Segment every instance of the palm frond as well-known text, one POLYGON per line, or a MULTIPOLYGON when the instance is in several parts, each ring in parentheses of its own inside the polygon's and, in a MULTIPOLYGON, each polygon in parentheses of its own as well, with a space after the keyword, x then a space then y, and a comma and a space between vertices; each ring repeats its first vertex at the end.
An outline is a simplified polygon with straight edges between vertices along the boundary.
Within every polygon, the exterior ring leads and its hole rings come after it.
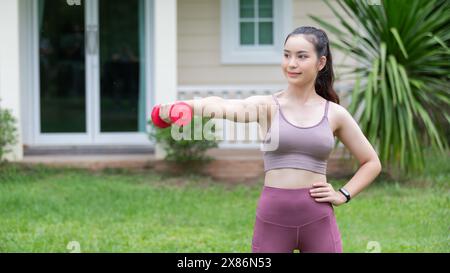
POLYGON ((336 34, 337 40, 329 42, 331 47, 341 51, 356 61, 358 65, 353 68, 342 66, 348 70, 341 74, 349 74, 355 81, 348 110, 353 114, 361 112, 358 122, 371 143, 375 146, 383 163, 397 167, 406 174, 420 172, 424 166, 424 149, 428 147, 443 152, 448 150, 449 140, 445 133, 450 123, 450 61, 450 30, 450 1, 442 0, 399 0, 393 1, 383 0, 380 5, 368 5, 367 1, 349 0, 335 1, 323 0, 339 21, 339 25, 331 24, 316 16, 310 15, 313 20, 330 33, 336 34))

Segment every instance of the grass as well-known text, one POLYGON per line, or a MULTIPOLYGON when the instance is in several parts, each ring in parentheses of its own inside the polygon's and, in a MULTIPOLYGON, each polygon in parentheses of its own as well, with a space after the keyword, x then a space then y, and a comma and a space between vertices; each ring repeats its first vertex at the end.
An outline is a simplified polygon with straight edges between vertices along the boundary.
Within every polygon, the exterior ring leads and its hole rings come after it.
MULTIPOLYGON (((182 177, 165 175, 148 170, 139 172, 123 170, 108 170, 96 172, 66 168, 29 167, 18 164, 8 164, 0 168, 0 252, 70 252, 69 242, 75 241, 79 243, 81 252, 250 252, 255 211, 263 180, 251 185, 230 185, 192 174, 182 177)), ((449 252, 450 202, 450 171, 447 158, 434 158, 424 175, 401 182, 380 178, 348 204, 334 208, 343 240, 344 252, 371 252, 370 242, 374 241, 381 247, 380 252, 449 252)), ((335 188, 345 183, 345 180, 330 180, 335 188)))

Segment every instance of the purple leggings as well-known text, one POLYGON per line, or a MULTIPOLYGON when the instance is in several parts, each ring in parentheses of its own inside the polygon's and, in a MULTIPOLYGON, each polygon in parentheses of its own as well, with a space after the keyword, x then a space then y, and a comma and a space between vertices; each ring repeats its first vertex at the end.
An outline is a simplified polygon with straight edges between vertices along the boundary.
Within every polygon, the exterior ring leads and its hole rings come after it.
POLYGON ((339 253, 343 252, 340 232, 335 218, 333 205, 329 202, 317 202, 309 193, 310 188, 290 189, 286 189, 264 186, 257 205, 252 244, 252 253, 269 252, 273 253, 277 252, 292 253, 296 248, 301 252, 328 252, 339 253))

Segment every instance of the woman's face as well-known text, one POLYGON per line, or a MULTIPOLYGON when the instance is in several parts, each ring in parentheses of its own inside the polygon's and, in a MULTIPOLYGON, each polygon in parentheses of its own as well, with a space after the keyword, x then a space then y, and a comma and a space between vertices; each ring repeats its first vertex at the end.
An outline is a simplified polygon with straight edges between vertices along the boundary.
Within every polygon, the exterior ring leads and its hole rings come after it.
POLYGON ((312 43, 305 39, 303 35, 294 35, 289 37, 284 47, 283 60, 281 65, 284 74, 290 84, 303 85, 314 82, 318 72, 325 66, 327 57, 323 56, 319 59, 316 53, 315 47, 312 43))

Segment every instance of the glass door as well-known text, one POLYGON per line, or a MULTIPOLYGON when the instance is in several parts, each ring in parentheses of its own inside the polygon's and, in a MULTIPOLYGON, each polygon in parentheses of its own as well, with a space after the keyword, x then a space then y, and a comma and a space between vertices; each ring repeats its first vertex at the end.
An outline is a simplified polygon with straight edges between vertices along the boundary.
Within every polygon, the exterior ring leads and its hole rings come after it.
POLYGON ((144 1, 140 0, 125 1, 121 0, 99 0, 100 65, 100 132, 143 132, 145 128, 145 73, 145 62, 144 1))
POLYGON ((38 22, 39 67, 38 126, 38 143, 57 143, 101 144, 115 143, 130 144, 150 144, 146 132, 148 87, 146 89, 148 77, 147 45, 149 28, 146 18, 149 13, 149 0, 84 0, 68 2, 67 0, 38 0, 37 4, 38 22))

